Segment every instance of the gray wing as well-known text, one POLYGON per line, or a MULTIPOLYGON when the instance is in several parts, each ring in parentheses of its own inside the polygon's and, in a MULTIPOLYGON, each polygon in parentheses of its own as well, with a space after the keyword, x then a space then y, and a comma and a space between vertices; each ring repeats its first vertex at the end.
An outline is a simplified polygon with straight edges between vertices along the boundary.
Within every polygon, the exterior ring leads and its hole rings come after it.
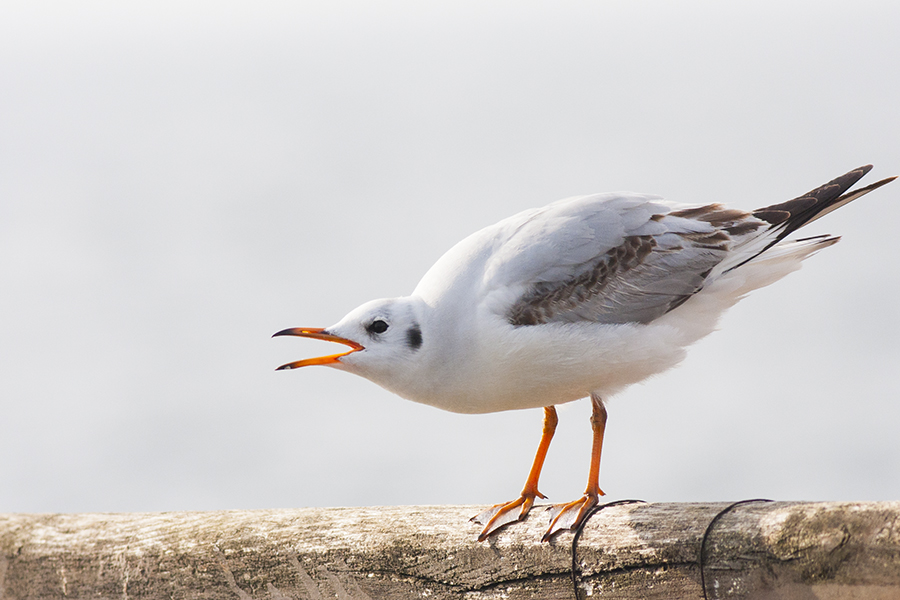
POLYGON ((677 307, 702 288, 710 272, 727 256, 735 242, 768 224, 748 213, 724 208, 717 204, 676 211, 662 203, 655 203, 645 222, 635 223, 624 230, 619 243, 568 269, 565 276, 530 282, 507 310, 506 319, 515 327, 555 322, 648 323, 677 307))
POLYGON ((872 168, 868 164, 837 178, 796 199, 748 213, 714 204, 680 209, 657 198, 633 194, 588 196, 551 205, 544 210, 532 213, 508 237, 511 253, 498 252, 497 264, 489 266, 499 275, 493 278, 501 297, 506 299, 504 317, 515 327, 555 322, 648 323, 674 309, 703 288, 705 282, 754 259, 798 228, 895 179, 891 177, 854 191, 846 191, 872 168))

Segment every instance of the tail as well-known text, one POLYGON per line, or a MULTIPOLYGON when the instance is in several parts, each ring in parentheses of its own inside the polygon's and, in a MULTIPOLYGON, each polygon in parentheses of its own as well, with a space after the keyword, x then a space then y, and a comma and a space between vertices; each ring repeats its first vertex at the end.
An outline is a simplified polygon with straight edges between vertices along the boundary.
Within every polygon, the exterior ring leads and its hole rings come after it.
MULTIPOLYGON (((848 191, 853 185, 872 169, 872 165, 866 165, 853 170, 793 200, 758 209, 752 212, 752 216, 770 224, 761 234, 748 241, 746 246, 740 254, 740 262, 732 265, 723 265, 722 273, 735 269, 753 260, 786 238, 790 234, 804 226, 866 194, 896 179, 896 176, 884 179, 865 187, 848 191)), ((834 243, 840 238, 827 236, 811 237, 797 242, 814 242, 810 245, 818 249, 834 243)))

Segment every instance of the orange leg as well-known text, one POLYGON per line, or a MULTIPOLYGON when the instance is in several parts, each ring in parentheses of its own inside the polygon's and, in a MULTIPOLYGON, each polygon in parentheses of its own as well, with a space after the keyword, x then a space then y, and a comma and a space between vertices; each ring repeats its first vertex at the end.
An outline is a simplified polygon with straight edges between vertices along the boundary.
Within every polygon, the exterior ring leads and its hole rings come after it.
POLYGON ((483 541, 493 533, 507 524, 524 519, 532 507, 535 497, 546 498, 543 494, 538 491, 538 482, 546 455, 558 422, 557 412, 554 406, 544 407, 544 420, 542 436, 531 470, 519 498, 510 502, 495 505, 470 519, 485 526, 477 541, 483 541), (515 510, 521 507, 517 515, 515 510))
POLYGON ((600 495, 605 495, 599 486, 599 470, 603 440, 607 418, 607 412, 600 398, 592 394, 591 397, 593 408, 590 420, 593 432, 593 439, 591 461, 587 487, 582 498, 566 504, 554 505, 551 509, 551 524, 541 540, 546 541, 560 530, 577 528, 591 509, 598 504, 600 495))

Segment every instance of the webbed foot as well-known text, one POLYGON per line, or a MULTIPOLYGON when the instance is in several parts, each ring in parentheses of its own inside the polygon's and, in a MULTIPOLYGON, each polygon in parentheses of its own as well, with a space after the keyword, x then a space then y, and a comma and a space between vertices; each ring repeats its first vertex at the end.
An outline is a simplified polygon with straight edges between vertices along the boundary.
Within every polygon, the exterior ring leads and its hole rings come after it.
POLYGON ((505 503, 497 504, 474 516, 470 520, 485 526, 478 538, 479 543, 503 527, 511 523, 523 520, 529 512, 533 505, 535 497, 546 498, 543 494, 535 490, 534 494, 523 492, 521 496, 515 500, 505 503))
POLYGON ((550 513, 550 526, 542 538, 542 542, 548 541, 553 536, 560 531, 567 529, 575 529, 579 526, 590 511, 593 508, 599 503, 599 495, 603 495, 603 491, 598 489, 596 493, 587 492, 580 499, 564 504, 553 505, 548 509, 550 513))

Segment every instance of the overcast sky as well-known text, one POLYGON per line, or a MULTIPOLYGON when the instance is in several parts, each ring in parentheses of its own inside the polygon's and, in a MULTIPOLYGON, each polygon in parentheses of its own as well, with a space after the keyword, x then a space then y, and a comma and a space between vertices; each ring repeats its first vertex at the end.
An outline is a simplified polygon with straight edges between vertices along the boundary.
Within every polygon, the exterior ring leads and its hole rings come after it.
MULTIPOLYGON (((490 504, 518 495, 540 436, 541 410, 461 416, 402 400, 360 378, 323 367, 275 373, 277 365, 334 350, 323 342, 269 336, 288 326, 328 326, 365 300, 408 294, 433 261, 464 236, 513 213, 572 195, 617 190, 649 192, 687 203, 724 202, 746 210, 790 199, 861 164, 876 164, 865 182, 900 173, 900 2, 799 2, 779 0, 748 3, 692 2, 382 2, 2 3, 0 15, 0 512, 142 511, 412 504, 490 504)), ((679 368, 612 399, 600 482, 611 497, 667 501, 714 501, 761 497, 783 500, 897 500, 900 496, 900 259, 895 240, 900 219, 900 183, 895 183, 811 225, 803 234, 840 233, 844 240, 807 261, 804 269, 740 302, 679 368)), ((589 401, 563 406, 540 489, 554 501, 574 500, 585 487, 590 448, 589 401)))

